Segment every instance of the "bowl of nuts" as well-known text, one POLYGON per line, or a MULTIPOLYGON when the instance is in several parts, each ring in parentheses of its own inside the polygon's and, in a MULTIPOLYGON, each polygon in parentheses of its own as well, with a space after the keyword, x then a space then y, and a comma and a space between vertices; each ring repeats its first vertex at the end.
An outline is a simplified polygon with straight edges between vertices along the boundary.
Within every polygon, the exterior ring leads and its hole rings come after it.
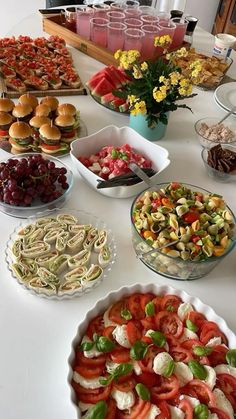
POLYGON ((220 144, 228 144, 236 142, 236 123, 232 120, 227 120, 227 122, 219 124, 219 118, 213 117, 207 117, 198 120, 195 124, 195 130, 198 139, 202 147, 209 148, 215 145, 220 144))

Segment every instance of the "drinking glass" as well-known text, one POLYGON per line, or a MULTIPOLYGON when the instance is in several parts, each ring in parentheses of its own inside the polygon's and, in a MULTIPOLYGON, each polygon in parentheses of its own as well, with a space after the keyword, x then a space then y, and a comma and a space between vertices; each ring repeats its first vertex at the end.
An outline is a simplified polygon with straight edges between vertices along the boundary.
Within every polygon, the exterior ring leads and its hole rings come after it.
POLYGON ((184 18, 174 17, 176 18, 171 19, 171 20, 176 26, 174 33, 173 40, 171 46, 171 48, 176 48, 182 45, 186 31, 187 25, 188 25, 188 21, 184 18))
POLYGON ((85 5, 81 5, 76 8, 76 33, 87 39, 90 39, 90 20, 93 16, 93 9, 85 5))
POLYGON ((127 7, 124 11, 124 12, 126 16, 126 18, 139 18, 140 14, 141 16, 141 10, 140 12, 139 8, 131 7, 127 7))
POLYGON ((126 28, 136 28, 141 29, 142 24, 143 24, 141 20, 134 18, 129 18, 124 20, 124 24, 128 27, 126 28))
POLYGON ((155 58, 157 54, 156 48, 154 44, 154 40, 156 36, 159 36, 160 29, 157 25, 153 25, 149 24, 151 25, 143 25, 141 30, 145 33, 144 34, 142 45, 141 56, 143 60, 151 59, 149 60, 151 60, 155 58))
POLYGON ((119 49, 123 49, 124 45, 125 35, 125 31, 128 27, 126 25, 120 22, 111 22, 109 23, 108 24, 108 38, 107 47, 110 51, 114 52, 118 50, 119 49))
POLYGON ((159 18, 155 16, 147 14, 143 14, 145 15, 141 15, 141 17, 140 17, 143 23, 143 25, 149 25, 147 24, 154 25, 158 24, 159 20, 159 18))
POLYGON ((120 23, 124 22, 125 16, 125 14, 121 12, 114 10, 112 11, 107 12, 107 18, 109 21, 110 22, 122 22, 120 23))
POLYGON ((170 14, 166 12, 159 12, 158 11, 157 16, 159 19, 159 21, 169 21, 170 17, 170 14))
POLYGON ((97 18, 97 17, 100 18, 106 18, 107 12, 109 12, 110 8, 111 7, 102 3, 100 4, 95 4, 92 6, 94 10, 94 17, 97 18))
POLYGON ((141 29, 131 28, 127 28, 125 31, 125 38, 124 49, 127 50, 134 49, 139 51, 140 52, 141 52, 142 46, 142 42, 145 34, 144 33, 141 29))
POLYGON ((138 2, 140 1, 134 0, 126 0, 125 3, 126 7, 131 8, 139 8, 140 3, 138 2))
POLYGON ((157 15, 157 10, 153 7, 145 5, 141 5, 143 6, 139 6, 139 11, 140 9, 141 13, 146 15, 147 14, 154 16, 157 15))
POLYGON ((96 18, 92 18, 90 22, 90 32, 91 30, 90 40, 103 47, 107 47, 107 41, 108 23, 109 23, 108 19, 98 17, 96 18))
POLYGON ((125 3, 121 2, 123 3, 118 2, 114 2, 112 3, 111 3, 110 7, 111 11, 114 10, 114 11, 118 11, 122 12, 126 9, 127 5, 126 7, 125 3))
POLYGON ((160 31, 160 36, 165 35, 170 35, 170 36, 173 40, 174 34, 176 27, 175 22, 174 24, 171 20, 165 21, 167 20, 159 20, 158 27, 159 25, 160 31))
POLYGON ((66 28, 70 29, 71 31, 76 32, 76 8, 74 7, 66 7, 65 12, 63 12, 64 17, 65 21, 65 24, 66 28))

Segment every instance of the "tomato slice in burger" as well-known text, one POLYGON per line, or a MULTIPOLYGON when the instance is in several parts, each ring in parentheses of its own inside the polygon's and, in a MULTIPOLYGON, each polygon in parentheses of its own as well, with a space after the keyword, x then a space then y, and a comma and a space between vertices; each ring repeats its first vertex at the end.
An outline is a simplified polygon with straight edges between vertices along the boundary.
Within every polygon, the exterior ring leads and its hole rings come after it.
POLYGON ((157 329, 163 333, 167 336, 173 336, 177 338, 178 338, 182 335, 184 327, 182 322, 176 313, 165 311, 160 311, 156 316, 155 318, 157 329))
POLYGON ((40 145, 45 149, 54 151, 57 150, 61 149, 60 148, 60 145, 59 144, 57 145, 51 145, 44 143, 40 145))
POLYGON ((172 376, 168 378, 161 376, 160 377, 160 383, 159 385, 152 388, 151 389, 151 397, 154 402, 158 404, 159 401, 164 400, 169 400, 173 398, 178 394, 179 388, 179 383, 177 378, 173 375, 172 376))

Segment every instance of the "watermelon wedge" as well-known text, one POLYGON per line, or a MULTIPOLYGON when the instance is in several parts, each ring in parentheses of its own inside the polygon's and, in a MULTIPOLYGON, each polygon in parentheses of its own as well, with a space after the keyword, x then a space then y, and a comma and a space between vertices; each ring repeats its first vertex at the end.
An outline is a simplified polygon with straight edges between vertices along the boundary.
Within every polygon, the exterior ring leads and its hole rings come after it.
POLYGON ((119 106, 119 111, 122 112, 127 112, 129 108, 129 105, 126 101, 125 103, 119 106))
POLYGON ((104 77, 98 82, 98 83, 92 91, 91 93, 92 95, 100 98, 108 93, 110 93, 114 88, 112 84, 104 77))
POLYGON ((126 99, 122 98, 120 98, 116 97, 111 103, 112 108, 118 110, 119 106, 123 105, 126 101, 126 99))
POLYGON ((122 85, 123 85, 127 84, 128 80, 128 79, 125 73, 116 67, 114 66, 109 66, 110 70, 111 70, 113 75, 117 75, 116 76, 119 80, 121 84, 122 85))
POLYGON ((101 99, 101 104, 107 105, 109 103, 115 100, 116 99, 118 98, 115 96, 114 95, 111 91, 110 93, 108 93, 102 96, 101 99))

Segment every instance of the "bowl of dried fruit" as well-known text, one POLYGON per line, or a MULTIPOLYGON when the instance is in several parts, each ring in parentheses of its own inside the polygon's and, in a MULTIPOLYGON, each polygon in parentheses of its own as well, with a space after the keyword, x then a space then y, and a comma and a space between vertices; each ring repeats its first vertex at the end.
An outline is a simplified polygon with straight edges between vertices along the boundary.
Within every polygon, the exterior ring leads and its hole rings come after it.
POLYGON ((236 182, 236 147, 228 144, 219 144, 214 146, 209 149, 204 148, 202 151, 201 156, 208 174, 210 177, 220 182, 226 182, 224 183, 232 182, 236 182))

